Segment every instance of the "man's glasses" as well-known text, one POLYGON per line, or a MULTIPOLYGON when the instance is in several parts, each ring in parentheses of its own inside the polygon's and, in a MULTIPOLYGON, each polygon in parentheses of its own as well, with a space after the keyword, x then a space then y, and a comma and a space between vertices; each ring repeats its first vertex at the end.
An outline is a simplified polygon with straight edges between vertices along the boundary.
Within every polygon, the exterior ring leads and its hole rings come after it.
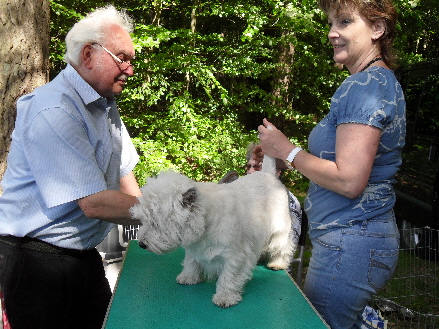
POLYGON ((133 64, 129 61, 131 60, 125 61, 121 59, 115 55, 105 47, 98 43, 93 43, 93 45, 98 45, 110 55, 114 60, 118 66, 121 71, 125 71, 126 70, 131 66, 132 68, 133 64))

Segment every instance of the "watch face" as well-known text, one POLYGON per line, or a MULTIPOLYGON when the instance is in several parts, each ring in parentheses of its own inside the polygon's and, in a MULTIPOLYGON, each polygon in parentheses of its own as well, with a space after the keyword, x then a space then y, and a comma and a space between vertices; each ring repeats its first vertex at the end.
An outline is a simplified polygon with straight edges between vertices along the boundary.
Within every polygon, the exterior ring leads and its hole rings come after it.
POLYGON ((293 170, 295 169, 293 164, 286 160, 284 160, 284 162, 286 166, 288 169, 293 170))

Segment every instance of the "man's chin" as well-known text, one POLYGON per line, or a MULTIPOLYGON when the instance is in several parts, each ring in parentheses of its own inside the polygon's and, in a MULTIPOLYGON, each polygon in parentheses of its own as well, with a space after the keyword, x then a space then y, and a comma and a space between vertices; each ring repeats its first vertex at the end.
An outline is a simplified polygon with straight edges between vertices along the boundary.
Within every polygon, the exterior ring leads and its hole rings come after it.
POLYGON ((113 91, 113 96, 117 96, 121 94, 124 88, 124 86, 115 86, 117 87, 113 88, 112 93, 113 91))

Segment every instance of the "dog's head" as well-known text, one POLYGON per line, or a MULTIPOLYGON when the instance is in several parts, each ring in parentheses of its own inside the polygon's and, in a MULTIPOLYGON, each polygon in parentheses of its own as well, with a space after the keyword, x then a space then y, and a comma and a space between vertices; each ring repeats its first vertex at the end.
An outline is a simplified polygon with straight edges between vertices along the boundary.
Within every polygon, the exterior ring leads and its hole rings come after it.
POLYGON ((149 178, 146 185, 142 187, 142 195, 139 199, 139 203, 131 208, 131 213, 134 218, 139 219, 142 223, 138 233, 138 238, 140 246, 155 253, 160 254, 172 251, 181 246, 186 246, 198 240, 203 233, 205 228, 204 219, 205 207, 193 181, 185 176, 172 171, 168 171, 159 174, 156 178, 149 178))

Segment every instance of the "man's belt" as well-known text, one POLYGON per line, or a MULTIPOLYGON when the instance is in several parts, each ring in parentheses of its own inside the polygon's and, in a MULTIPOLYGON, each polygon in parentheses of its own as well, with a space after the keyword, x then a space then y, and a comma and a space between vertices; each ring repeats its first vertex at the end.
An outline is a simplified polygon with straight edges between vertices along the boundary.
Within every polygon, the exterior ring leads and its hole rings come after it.
POLYGON ((0 236, 0 242, 19 248, 29 250, 40 252, 56 254, 63 255, 67 255, 76 256, 83 255, 95 249, 87 250, 81 250, 64 248, 53 245, 45 242, 38 239, 25 236, 23 237, 18 237, 9 235, 7 236, 0 236))

